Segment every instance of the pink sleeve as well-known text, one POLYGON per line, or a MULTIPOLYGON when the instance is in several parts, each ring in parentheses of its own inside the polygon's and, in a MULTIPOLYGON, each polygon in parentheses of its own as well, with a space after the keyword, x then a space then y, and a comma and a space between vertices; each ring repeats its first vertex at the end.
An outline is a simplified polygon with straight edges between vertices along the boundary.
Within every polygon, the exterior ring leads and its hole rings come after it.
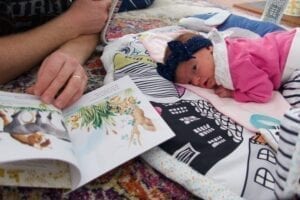
POLYGON ((235 63, 237 67, 231 70, 235 89, 233 95, 235 100, 242 102, 256 102, 261 103, 269 101, 271 99, 274 88, 273 84, 270 80, 267 73, 266 73, 261 69, 255 66, 251 60, 250 57, 246 58, 244 57, 242 60, 238 61, 240 63, 235 63))

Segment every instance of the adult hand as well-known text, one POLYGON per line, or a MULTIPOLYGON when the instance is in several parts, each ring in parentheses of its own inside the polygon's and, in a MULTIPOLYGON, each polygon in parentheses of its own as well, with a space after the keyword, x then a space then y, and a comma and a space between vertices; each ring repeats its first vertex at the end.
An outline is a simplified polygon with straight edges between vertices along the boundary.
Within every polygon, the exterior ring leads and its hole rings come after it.
POLYGON ((215 93, 220 97, 225 98, 227 97, 232 98, 233 96, 233 91, 223 87, 224 86, 219 86, 215 89, 215 93))
POLYGON ((72 2, 72 4, 70 8, 64 13, 64 16, 68 17, 68 19, 66 23, 70 23, 69 26, 74 26, 77 30, 79 35, 84 34, 91 34, 100 32, 105 24, 108 16, 108 12, 111 4, 111 0, 77 0, 72 2))
POLYGON ((69 55, 60 51, 56 51, 46 58, 42 64, 37 75, 37 80, 35 84, 26 90, 28 93, 40 96, 42 101, 48 104, 52 104, 61 109, 67 107, 73 103, 81 97, 85 89, 87 82, 87 76, 81 64, 76 59, 69 55))

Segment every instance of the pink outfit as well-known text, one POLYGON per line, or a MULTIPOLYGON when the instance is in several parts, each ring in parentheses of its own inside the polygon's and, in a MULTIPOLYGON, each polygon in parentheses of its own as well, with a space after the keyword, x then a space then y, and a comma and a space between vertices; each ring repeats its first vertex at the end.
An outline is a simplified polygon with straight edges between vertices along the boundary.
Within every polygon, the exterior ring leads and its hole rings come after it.
POLYGON ((266 102, 271 99, 273 90, 277 90, 280 86, 282 81, 282 77, 289 52, 296 30, 290 31, 282 31, 270 33, 261 38, 256 39, 238 38, 229 38, 225 39, 227 48, 228 56, 229 68, 234 90, 234 97, 237 101, 246 102, 252 101, 257 102, 266 102))
MULTIPOLYGON (((215 69, 215 77, 217 84, 234 91, 234 99, 241 102, 268 102, 272 97, 273 90, 277 90, 280 86, 282 82, 287 81, 293 71, 300 68, 299 58, 300 56, 300 28, 289 31, 280 31, 267 34, 261 38, 252 38, 238 37, 233 38, 229 33, 226 37, 216 30, 212 30, 207 36, 213 42, 215 69)), ((153 33, 142 38, 143 43, 153 59, 157 62, 163 62, 164 50, 168 41, 175 36, 153 33)))

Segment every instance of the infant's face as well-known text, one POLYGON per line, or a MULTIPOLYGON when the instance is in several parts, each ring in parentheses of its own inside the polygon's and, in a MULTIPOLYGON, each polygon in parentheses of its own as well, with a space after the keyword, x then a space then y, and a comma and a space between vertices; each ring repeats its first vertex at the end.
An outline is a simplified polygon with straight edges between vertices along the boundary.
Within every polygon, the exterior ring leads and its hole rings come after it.
POLYGON ((193 55, 196 58, 180 63, 176 70, 176 73, 175 82, 185 84, 190 84, 204 88, 211 89, 215 87, 216 85, 214 69, 215 68, 214 63, 212 52, 212 47, 208 47, 210 48, 204 48, 198 51, 193 55))

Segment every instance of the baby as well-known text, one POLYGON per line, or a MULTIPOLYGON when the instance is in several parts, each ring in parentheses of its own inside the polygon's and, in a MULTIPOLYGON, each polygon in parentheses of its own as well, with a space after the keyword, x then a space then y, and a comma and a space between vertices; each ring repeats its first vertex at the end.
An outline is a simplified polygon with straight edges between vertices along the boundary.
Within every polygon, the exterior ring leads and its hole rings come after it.
POLYGON ((158 63, 157 72, 165 78, 173 82, 185 84, 190 84, 204 88, 214 89, 217 95, 221 97, 231 97, 240 102, 267 102, 271 99, 273 90, 278 90, 282 83, 287 82, 296 69, 300 68, 300 61, 295 57, 300 56, 299 52, 300 44, 300 29, 296 29, 289 31, 280 31, 269 33, 261 38, 224 38, 215 30, 210 33, 207 38, 195 33, 185 33, 168 43, 165 53, 164 62, 166 64, 158 63))

